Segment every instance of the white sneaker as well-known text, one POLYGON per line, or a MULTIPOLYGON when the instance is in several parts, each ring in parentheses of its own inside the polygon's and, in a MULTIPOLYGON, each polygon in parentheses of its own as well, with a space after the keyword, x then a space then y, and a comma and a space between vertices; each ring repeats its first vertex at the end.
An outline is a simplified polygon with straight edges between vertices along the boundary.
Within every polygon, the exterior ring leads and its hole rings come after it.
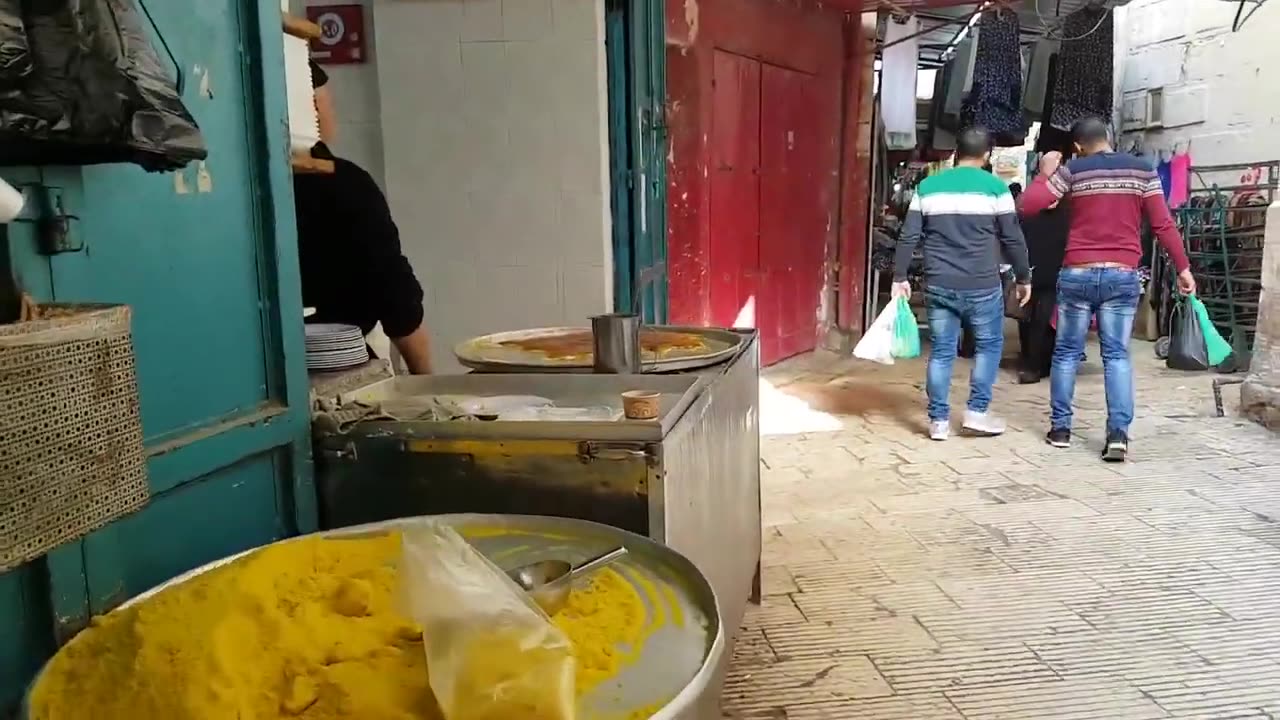
POLYGON ((937 441, 944 441, 948 439, 950 435, 950 422, 946 420, 940 421, 931 421, 929 427, 929 435, 932 440, 937 441))
POLYGON ((962 426, 963 430, 976 435, 989 436, 1003 435, 1007 428, 1005 421, 988 413, 980 413, 972 411, 966 411, 964 421, 962 426))

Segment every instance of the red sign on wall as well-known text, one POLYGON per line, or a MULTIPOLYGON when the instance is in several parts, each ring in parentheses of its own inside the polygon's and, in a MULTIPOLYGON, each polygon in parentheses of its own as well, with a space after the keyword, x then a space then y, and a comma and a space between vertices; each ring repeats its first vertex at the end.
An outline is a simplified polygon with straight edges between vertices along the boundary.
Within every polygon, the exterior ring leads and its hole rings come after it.
POLYGON ((310 57, 321 65, 360 64, 366 62, 366 44, 365 40, 363 7, 359 5, 323 5, 308 7, 306 13, 308 20, 320 26, 322 33, 320 38, 312 40, 310 46, 310 57))

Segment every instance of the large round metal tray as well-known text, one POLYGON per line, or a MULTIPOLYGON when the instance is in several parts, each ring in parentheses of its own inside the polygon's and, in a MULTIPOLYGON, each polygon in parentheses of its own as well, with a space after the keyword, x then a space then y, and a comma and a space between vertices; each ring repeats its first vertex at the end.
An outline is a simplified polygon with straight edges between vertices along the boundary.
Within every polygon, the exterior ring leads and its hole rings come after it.
MULTIPOLYGON (((660 543, 613 527, 577 519, 517 515, 459 514, 399 519, 321 532, 324 537, 348 537, 405 530, 427 522, 444 522, 455 528, 485 555, 505 570, 544 559, 579 561, 610 547, 625 546, 630 553, 614 566, 637 589, 651 617, 658 613, 675 618, 677 609, 682 623, 665 622, 648 637, 638 660, 582 698, 579 716, 585 719, 623 717, 638 709, 662 706, 650 716, 652 720, 700 720, 707 711, 703 699, 717 695, 712 690, 715 672, 725 650, 725 637, 718 600, 710 584, 689 560, 660 543), (641 577, 651 586, 671 588, 671 592, 655 597, 634 578, 641 577)), ((250 550, 199 567, 128 600, 122 607, 139 603, 164 590, 254 552, 250 550)), ((21 718, 31 717, 25 701, 21 718)))
MULTIPOLYGON (((592 356, 555 359, 509 347, 502 347, 500 343, 591 331, 586 327, 547 327, 490 334, 464 341, 455 346, 455 356, 462 365, 481 372, 515 373, 576 372, 591 372, 593 368, 592 356)), ((729 359, 738 351, 743 342, 743 336, 727 329, 686 326, 658 325, 644 328, 668 332, 692 333, 702 336, 710 346, 708 350, 692 354, 671 356, 656 360, 642 362, 642 372, 660 373, 694 369, 711 366, 729 359)))

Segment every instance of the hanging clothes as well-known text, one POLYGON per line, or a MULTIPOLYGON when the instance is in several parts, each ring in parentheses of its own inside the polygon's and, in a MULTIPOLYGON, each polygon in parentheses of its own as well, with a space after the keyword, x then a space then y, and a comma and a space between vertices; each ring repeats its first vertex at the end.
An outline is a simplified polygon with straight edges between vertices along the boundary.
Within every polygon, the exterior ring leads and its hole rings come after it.
POLYGON ((947 92, 954 73, 954 63, 949 63, 936 71, 934 89, 930 109, 928 136, 928 146, 939 151, 955 150, 955 136, 953 131, 944 127, 943 118, 947 92))
POLYGON ((959 130, 961 123, 961 112, 965 98, 971 89, 976 58, 978 35, 978 29, 976 25, 968 36, 957 47, 951 64, 953 71, 948 85, 942 120, 943 126, 950 130, 959 130))
POLYGON ((1045 38, 1036 42, 1031 51, 1023 94, 1023 108, 1028 121, 1038 121, 1042 119, 1050 88, 1050 67, 1060 48, 1060 44, 1058 40, 1045 38))
POLYGON ((1078 119, 1093 116, 1109 120, 1113 116, 1114 26, 1114 15, 1110 9, 1088 6, 1066 16, 1062 30, 1063 37, 1055 86, 1053 92, 1053 112, 1049 123, 1060 130, 1068 130, 1078 119))
MULTIPOLYGON (((1069 132, 1055 128, 1046 121, 1042 121, 1036 143, 1035 148, 1037 152, 1042 153, 1052 151, 1058 151, 1069 157, 1074 152, 1069 132)), ((1061 56, 1055 54, 1050 59, 1046 86, 1051 89, 1055 86, 1061 56)), ((1046 92, 1041 118, 1046 119, 1052 116, 1053 108, 1053 92, 1046 92)))
POLYGON ((890 150, 907 150, 916 147, 917 106, 916 101, 920 20, 914 16, 901 23, 893 19, 888 20, 885 36, 885 49, 882 56, 880 91, 881 95, 881 111, 886 133, 886 144, 890 150))
POLYGON ((1169 201, 1171 193, 1172 165, 1171 161, 1161 158, 1156 167, 1156 171, 1161 183, 1162 193, 1167 203, 1169 201))
POLYGON ((1170 187, 1167 199, 1169 206, 1176 209, 1187 203, 1189 195, 1191 160, 1190 153, 1174 154, 1170 162, 1170 187))
POLYGON ((1022 110, 1022 62, 1020 46, 1020 27, 1016 13, 1000 9, 983 12, 978 26, 980 31, 973 71, 973 85, 963 109, 962 114, 966 126, 976 125, 986 128, 991 134, 996 146, 1008 147, 1021 145, 1025 142, 1027 129, 1022 110))

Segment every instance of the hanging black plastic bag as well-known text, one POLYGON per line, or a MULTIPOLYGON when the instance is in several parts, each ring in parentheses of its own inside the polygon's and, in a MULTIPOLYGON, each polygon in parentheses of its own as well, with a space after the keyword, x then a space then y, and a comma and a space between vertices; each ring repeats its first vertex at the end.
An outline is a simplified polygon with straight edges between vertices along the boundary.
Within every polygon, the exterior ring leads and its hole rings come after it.
POLYGON ((0 0, 0 88, 12 88, 30 73, 32 68, 31 58, 25 29, 20 12, 20 0, 0 0))
POLYGON ((20 17, 30 55, 31 69, 19 83, 0 92, 0 164, 68 165, 131 162, 151 171, 174 170, 208 155, 198 127, 180 99, 174 76, 180 71, 175 60, 164 64, 151 44, 135 0, 0 0, 6 13, 12 16, 14 5, 22 7, 20 17))
POLYGON ((1173 311, 1170 328, 1171 335, 1166 364, 1171 369, 1190 371, 1206 371, 1210 369, 1209 354, 1206 341, 1200 321, 1191 305, 1182 297, 1178 297, 1173 311))

